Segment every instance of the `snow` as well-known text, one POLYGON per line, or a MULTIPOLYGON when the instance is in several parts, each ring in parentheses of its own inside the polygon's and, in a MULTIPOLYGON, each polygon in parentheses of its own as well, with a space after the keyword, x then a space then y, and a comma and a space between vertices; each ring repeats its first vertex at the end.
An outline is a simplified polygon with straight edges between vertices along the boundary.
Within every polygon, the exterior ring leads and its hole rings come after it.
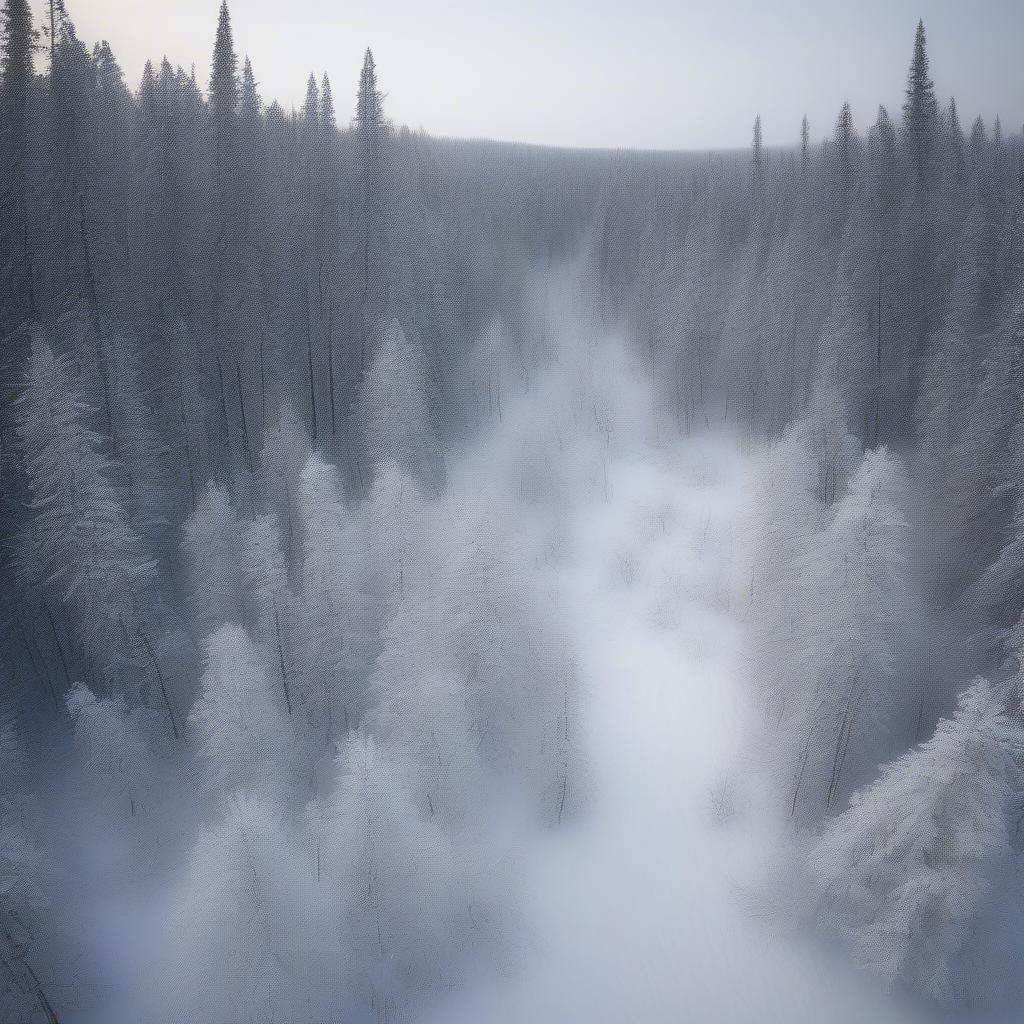
POLYGON ((563 831, 539 834, 524 853, 524 914, 533 939, 519 971, 498 983, 481 981, 424 1017, 430 1024, 556 1022, 680 1021, 881 1022, 913 1019, 838 964, 793 943, 744 913, 738 895, 756 877, 759 855, 774 838, 743 803, 744 786, 728 781, 740 805, 735 820, 715 823, 710 795, 743 768, 740 752, 745 703, 736 657, 742 630, 741 545, 737 527, 747 464, 733 442, 706 438, 673 446, 625 453, 608 465, 608 493, 579 504, 570 519, 572 558, 557 572, 581 659, 588 752, 592 769, 592 797, 585 814, 563 831))

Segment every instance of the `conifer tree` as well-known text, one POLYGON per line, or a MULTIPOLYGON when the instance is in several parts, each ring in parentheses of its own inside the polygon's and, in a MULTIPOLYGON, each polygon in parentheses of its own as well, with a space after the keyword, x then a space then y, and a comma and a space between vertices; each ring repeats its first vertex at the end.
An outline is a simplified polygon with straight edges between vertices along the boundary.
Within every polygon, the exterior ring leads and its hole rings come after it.
POLYGON ((334 130, 336 126, 336 116, 330 82, 326 72, 323 76, 320 92, 320 123, 325 130, 334 130))
POLYGON ((5 335, 24 318, 35 314, 35 301, 32 264, 32 241, 30 237, 27 157, 31 91, 33 79, 33 52, 37 43, 28 0, 4 0, 0 24, 2 42, 0 46, 0 243, 10 264, 10 271, 4 275, 3 300, 0 327, 5 335))
POLYGON ((935 151, 938 123, 938 106, 930 74, 923 21, 919 21, 916 31, 913 56, 909 71, 903 108, 903 129, 915 186, 919 191, 931 187, 934 168, 935 151))
POLYGON ((292 740, 286 698, 276 673, 272 673, 246 630, 236 623, 227 623, 207 639, 204 652, 205 661, 202 694, 189 713, 189 723, 198 736, 207 784, 224 795, 241 790, 262 794, 285 794, 293 781, 293 762, 296 746, 292 740))
POLYGON ((331 933, 324 928, 319 910, 323 895, 314 891, 292 831, 287 827, 281 808, 265 796, 245 792, 226 796, 222 817, 202 828, 189 855, 185 872, 170 908, 167 934, 170 948, 158 986, 147 986, 147 998, 154 1001, 154 1019, 192 1021, 196 1024, 217 1024, 234 1019, 260 1024, 326 1019, 336 1010, 328 1008, 327 978, 335 979, 338 966, 327 959, 331 933))
POLYGON ((854 795, 849 809, 829 823, 810 860, 823 888, 822 924, 847 938, 858 963, 879 975, 888 987, 920 994, 940 1004, 987 1002, 989 986, 1014 985, 1014 972, 1001 973, 997 966, 1008 940, 1019 971, 1020 943, 1013 936, 986 934, 986 917, 1003 900, 1019 907, 1008 818, 1020 788, 1021 733, 986 680, 978 678, 963 695, 953 719, 940 721, 931 739, 883 768, 879 781, 854 795))
POLYGON ((237 57, 234 47, 230 17, 226 0, 221 1, 209 84, 210 118, 213 145, 214 175, 218 187, 223 191, 228 185, 239 97, 237 71, 237 57))
POLYGON ((392 322, 383 333, 365 377, 359 398, 360 423, 368 462, 376 469, 391 461, 430 488, 438 489, 444 478, 440 447, 430 421, 425 359, 421 347, 405 333, 397 322, 392 322))
POLYGON ((390 269, 388 263, 387 212, 386 201, 388 169, 387 163, 388 127, 383 110, 383 95, 378 87, 374 59, 371 51, 367 48, 360 77, 354 126, 357 144, 358 174, 357 188, 358 246, 356 257, 359 274, 358 311, 358 370, 360 374, 365 371, 373 346, 382 331, 389 301, 390 269))
POLYGON ((100 438, 88 425, 94 411, 84 399, 69 358, 55 355, 48 344, 38 337, 32 347, 20 434, 41 547, 39 559, 45 582, 76 610, 82 641, 94 670, 106 674, 116 686, 129 684, 124 674, 134 656, 135 639, 150 601, 157 568, 128 519, 100 438))
POLYGON ((210 141, 208 263, 210 330, 213 342, 213 363, 203 379, 209 381, 208 407, 211 419, 218 424, 222 443, 227 454, 231 453, 233 416, 229 412, 227 389, 234 369, 233 336, 239 301, 237 282, 241 261, 239 249, 239 204, 237 166, 239 84, 230 17, 226 0, 222 0, 211 66, 208 109, 210 141))
POLYGON ((181 550, 187 559, 187 577, 190 583, 189 608, 202 637, 210 634, 225 622, 244 622, 247 617, 247 593, 244 583, 244 535, 225 486, 210 481, 202 493, 195 512, 184 525, 181 550))
POLYGON ((762 123, 759 113, 755 119, 753 128, 751 156, 755 194, 759 192, 763 185, 764 175, 764 160, 762 138, 762 123))

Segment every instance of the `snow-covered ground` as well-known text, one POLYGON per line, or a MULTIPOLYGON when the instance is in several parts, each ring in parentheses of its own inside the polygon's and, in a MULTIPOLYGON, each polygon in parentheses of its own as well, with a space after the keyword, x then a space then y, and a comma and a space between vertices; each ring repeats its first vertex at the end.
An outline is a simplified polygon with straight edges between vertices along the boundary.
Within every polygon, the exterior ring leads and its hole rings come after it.
POLYGON ((910 1019, 841 965, 810 952, 751 916, 739 895, 753 880, 773 838, 744 800, 742 741, 745 701, 736 661, 742 626, 742 545, 738 529, 746 463, 729 441, 708 439, 623 455, 609 463, 606 491, 577 506, 569 521, 571 554, 558 573, 581 662, 586 749, 592 773, 590 805, 569 829, 538 835, 524 856, 524 912, 532 948, 511 980, 475 985, 428 1016, 432 1024, 604 1022, 880 1022, 910 1019))

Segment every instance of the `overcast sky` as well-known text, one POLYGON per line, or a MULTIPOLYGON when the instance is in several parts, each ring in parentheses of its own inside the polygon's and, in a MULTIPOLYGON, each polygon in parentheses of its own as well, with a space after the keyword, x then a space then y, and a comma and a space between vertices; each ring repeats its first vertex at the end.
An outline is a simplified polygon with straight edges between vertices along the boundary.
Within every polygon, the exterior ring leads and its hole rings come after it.
MULTIPOLYGON (((330 75, 341 120, 352 105, 363 48, 372 46, 392 120, 439 135, 485 137, 574 146, 701 148, 746 145, 755 113, 762 114, 766 143, 794 142, 802 114, 809 115, 814 139, 827 133, 843 100, 851 101, 858 126, 873 119, 879 101, 899 107, 917 17, 925 17, 934 78, 941 96, 956 95, 964 122, 1001 113, 1006 130, 1018 130, 1024 120, 1024 73, 1021 69, 1024 0, 523 0, 513 4, 480 0, 372 0, 358 4, 332 0, 235 0, 230 4, 237 50, 250 55, 265 98, 300 105, 309 71, 330 75)), ((187 68, 195 63, 200 83, 206 83, 219 0, 66 0, 84 40, 108 39, 134 87, 146 59, 164 56, 187 68)))

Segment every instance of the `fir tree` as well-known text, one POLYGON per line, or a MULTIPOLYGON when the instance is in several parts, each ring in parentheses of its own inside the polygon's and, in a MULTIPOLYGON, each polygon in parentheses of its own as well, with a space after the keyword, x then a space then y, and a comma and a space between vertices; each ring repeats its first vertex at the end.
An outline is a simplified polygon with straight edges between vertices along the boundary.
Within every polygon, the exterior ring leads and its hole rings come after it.
POLYGON ((237 113, 239 93, 237 73, 237 58, 233 42, 230 15, 226 0, 221 1, 209 84, 210 118, 213 135, 215 174, 219 185, 225 186, 237 113))
POLYGON ((938 106, 930 74, 923 21, 919 21, 916 31, 913 56, 909 71, 903 108, 903 127, 908 149, 908 153, 916 187, 921 190, 931 187, 934 168, 935 147, 938 123, 938 106))
POLYGON ((940 721, 932 739, 884 767, 879 781, 854 796, 849 809, 829 823, 810 860, 823 888, 822 923, 848 938, 858 963, 878 974, 889 987, 914 992, 942 1004, 987 1001, 987 986, 1014 982, 997 969, 1005 937, 985 935, 988 915, 1003 900, 1018 902, 1008 817, 1020 786, 1019 765, 1022 737, 986 680, 978 679, 963 695, 954 718, 940 721))
POLYGON ((360 279, 358 302, 359 316, 358 371, 364 372, 373 346, 384 328, 384 319, 389 304, 390 272, 388 257, 386 193, 388 188, 386 154, 388 128, 383 111, 383 95, 378 87, 374 60, 371 51, 367 48, 360 77, 354 126, 357 144, 358 162, 357 208, 358 228, 356 256, 360 279))

